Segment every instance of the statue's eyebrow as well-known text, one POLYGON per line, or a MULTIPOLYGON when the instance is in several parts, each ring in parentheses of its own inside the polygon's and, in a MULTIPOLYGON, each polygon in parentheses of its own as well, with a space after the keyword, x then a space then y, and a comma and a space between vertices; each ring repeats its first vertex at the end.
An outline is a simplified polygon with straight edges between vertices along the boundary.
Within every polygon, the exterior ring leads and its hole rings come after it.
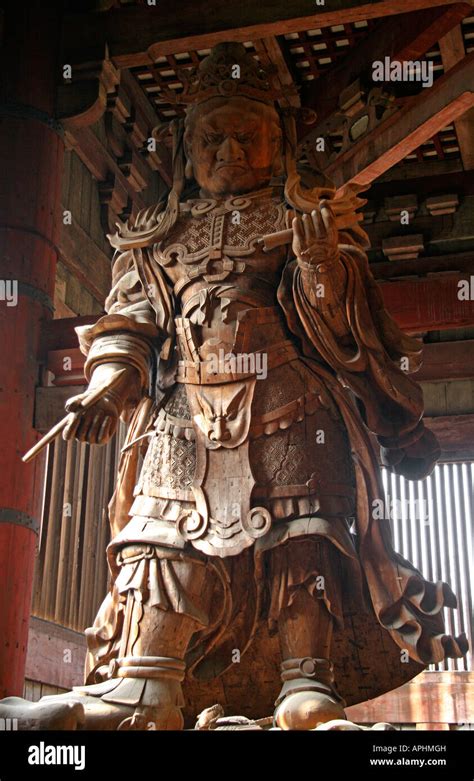
POLYGON ((215 126, 208 122, 203 121, 202 123, 201 121, 201 129, 207 132, 218 132, 219 129, 215 127, 215 126))

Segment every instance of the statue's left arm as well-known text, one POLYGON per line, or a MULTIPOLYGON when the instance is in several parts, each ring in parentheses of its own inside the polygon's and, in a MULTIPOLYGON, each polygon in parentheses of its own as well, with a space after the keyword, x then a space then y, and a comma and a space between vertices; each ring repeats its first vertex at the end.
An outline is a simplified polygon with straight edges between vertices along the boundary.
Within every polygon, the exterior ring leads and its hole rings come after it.
POLYGON ((423 398, 421 387, 407 375, 420 367, 422 346, 420 342, 404 334, 385 310, 381 293, 370 271, 365 251, 351 233, 338 230, 330 202, 321 201, 320 208, 299 218, 289 213, 293 231, 293 253, 285 268, 278 293, 279 301, 285 310, 290 328, 315 350, 336 374, 339 380, 355 394, 362 418, 369 429, 379 438, 383 463, 398 473, 417 480, 430 472, 439 456, 439 447, 434 435, 425 428, 422 420, 423 398))

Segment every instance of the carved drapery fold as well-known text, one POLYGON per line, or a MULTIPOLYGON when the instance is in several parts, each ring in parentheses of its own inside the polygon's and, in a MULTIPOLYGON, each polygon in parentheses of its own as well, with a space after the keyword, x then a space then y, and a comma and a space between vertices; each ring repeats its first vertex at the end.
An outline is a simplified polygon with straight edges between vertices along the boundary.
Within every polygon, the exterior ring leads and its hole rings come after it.
MULTIPOLYGON (((285 267, 278 293, 278 298, 287 318, 288 325, 294 334, 301 337, 306 355, 323 360, 336 374, 342 385, 349 387, 356 397, 359 411, 369 430, 376 434, 382 447, 382 457, 387 466, 409 478, 420 479, 430 472, 439 456, 439 448, 435 437, 425 429, 421 420, 423 412, 423 397, 421 389, 400 367, 403 359, 407 360, 410 372, 416 371, 421 363, 422 343, 402 333, 384 308, 380 292, 370 273, 365 253, 352 241, 340 246, 339 262, 343 265, 346 275, 346 287, 340 302, 339 316, 333 320, 328 317, 323 307, 318 307, 314 289, 318 281, 316 270, 301 269, 296 260, 289 260, 285 267)), ((331 280, 330 271, 325 277, 325 285, 331 280)))

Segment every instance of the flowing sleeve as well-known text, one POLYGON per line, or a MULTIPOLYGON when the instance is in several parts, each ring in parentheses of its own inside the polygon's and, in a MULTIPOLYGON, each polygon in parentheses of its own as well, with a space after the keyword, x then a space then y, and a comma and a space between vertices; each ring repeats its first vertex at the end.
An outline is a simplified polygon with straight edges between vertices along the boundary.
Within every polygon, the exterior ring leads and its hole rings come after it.
POLYGON ((431 471, 440 453, 436 437, 424 427, 422 417, 424 408, 422 389, 409 375, 421 366, 422 344, 403 333, 385 309, 380 291, 370 271, 365 251, 349 232, 339 232, 339 260, 327 270, 300 263, 292 255, 288 259, 278 291, 278 299, 285 312, 290 329, 301 338, 307 355, 322 359, 335 373, 339 381, 353 392, 363 423, 377 436, 381 449, 382 463, 394 471, 412 479, 420 479, 431 471), (324 295, 318 296, 318 287, 323 284, 324 295))
POLYGON ((139 371, 144 391, 152 387, 156 379, 157 366, 160 360, 165 364, 171 350, 174 330, 172 292, 161 271, 149 269, 148 249, 133 248, 122 251, 117 250, 113 258, 112 275, 112 287, 105 303, 106 314, 93 325, 76 327, 81 351, 86 355, 85 375, 88 382, 95 367, 101 363, 118 362, 134 366, 139 371))

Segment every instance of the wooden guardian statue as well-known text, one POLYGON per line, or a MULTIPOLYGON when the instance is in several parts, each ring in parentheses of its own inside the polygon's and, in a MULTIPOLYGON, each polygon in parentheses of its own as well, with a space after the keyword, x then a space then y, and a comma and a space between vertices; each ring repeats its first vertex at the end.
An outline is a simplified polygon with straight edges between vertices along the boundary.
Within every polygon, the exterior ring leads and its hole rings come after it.
POLYGON ((276 727, 312 729, 321 722, 344 717, 344 707, 371 698, 404 683, 429 664, 464 654, 467 641, 444 634, 443 608, 457 606, 448 584, 427 582, 415 568, 393 550, 388 519, 376 512, 385 497, 369 431, 378 438, 383 465, 406 478, 419 479, 430 473, 440 452, 435 438, 424 426, 422 390, 401 366, 402 359, 413 373, 421 363, 421 343, 403 334, 385 310, 366 258, 367 239, 356 211, 363 202, 350 187, 337 196, 329 182, 306 187, 296 163, 295 110, 276 106, 284 96, 241 44, 219 44, 188 79, 180 99, 186 106, 186 119, 174 121, 174 184, 167 201, 140 213, 133 224, 120 225, 114 237, 113 283, 104 314, 95 325, 78 328, 90 393, 125 369, 113 388, 92 405, 83 405, 84 395, 70 400, 66 408, 74 414, 63 435, 98 445, 112 437, 120 415, 132 419, 109 514, 113 536, 107 552, 113 582, 92 627, 87 629, 88 653, 85 686, 34 705, 15 703, 20 720, 40 706, 46 723, 97 729, 175 729, 191 725, 201 710, 218 701, 229 712, 256 718, 273 714, 276 727), (186 182, 196 184, 195 197, 183 198, 186 182))

